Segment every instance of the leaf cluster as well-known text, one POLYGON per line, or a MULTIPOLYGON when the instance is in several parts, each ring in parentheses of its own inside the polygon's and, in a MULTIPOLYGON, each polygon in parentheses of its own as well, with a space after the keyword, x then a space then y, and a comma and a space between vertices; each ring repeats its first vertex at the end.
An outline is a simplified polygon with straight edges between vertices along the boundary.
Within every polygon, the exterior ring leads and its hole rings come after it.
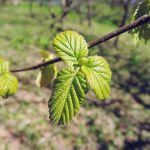
POLYGON ((69 31, 62 32, 55 36, 53 40, 54 49, 60 58, 69 66, 61 70, 54 81, 54 86, 53 90, 52 95, 49 101, 49 107, 50 119, 52 123, 59 124, 63 125, 69 123, 75 115, 79 113, 80 106, 84 103, 86 95, 89 89, 93 89, 98 99, 105 99, 109 96, 110 92, 110 86, 109 86, 111 78, 111 71, 109 65, 105 59, 100 56, 88 56, 88 46, 84 38, 79 34, 77 32, 68 30, 69 31))

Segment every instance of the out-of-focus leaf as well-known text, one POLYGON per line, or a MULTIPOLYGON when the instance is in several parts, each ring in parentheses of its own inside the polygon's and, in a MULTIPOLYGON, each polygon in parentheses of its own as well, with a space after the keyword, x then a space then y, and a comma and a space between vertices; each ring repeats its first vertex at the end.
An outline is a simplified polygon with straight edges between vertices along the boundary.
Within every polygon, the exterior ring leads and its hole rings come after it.
POLYGON ((52 54, 51 54, 45 50, 39 50, 40 55, 43 57, 44 61, 46 61, 46 59, 52 59, 52 54))
MULTIPOLYGON (((143 39, 144 39, 146 43, 150 38, 150 23, 147 23, 147 24, 140 26, 130 31, 132 32, 129 33, 133 34, 134 38, 134 41, 136 45, 138 45, 140 40, 143 39)), ((147 14, 150 15, 150 0, 145 0, 141 2, 135 12, 133 17, 133 21, 141 17, 142 16, 147 14)))
MULTIPOLYGON (((54 79, 56 76, 58 71, 56 65, 54 64, 50 64, 52 65, 48 65, 46 66, 41 68, 39 73, 35 82, 38 87, 45 87, 51 84, 54 79)), ((48 52, 44 50, 40 50, 39 52, 43 58, 43 62, 47 61, 53 58, 53 55, 48 53, 48 52)))
POLYGON ((57 53, 62 59, 65 62, 69 65, 72 66, 74 64, 78 64, 78 60, 83 57, 86 57, 88 55, 88 51, 87 44, 83 37, 79 34, 77 32, 68 30, 69 31, 66 31, 62 32, 54 37, 53 41, 54 49, 57 53))
POLYGON ((42 67, 37 77, 36 81, 36 85, 39 87, 45 87, 51 84, 54 79, 56 76, 58 71, 56 66, 53 64, 54 65, 49 65, 45 67, 42 67))
POLYGON ((14 76, 10 73, 7 73, 0 75, 0 96, 4 97, 2 98, 7 98, 7 97, 12 95, 16 93, 18 86, 18 82, 15 76, 14 76))
POLYGON ((12 75, 9 71, 9 62, 4 60, 3 58, 0 58, 0 96, 4 97, 2 98, 7 98, 7 97, 12 95, 16 93, 18 86, 18 82, 15 76, 12 75))
POLYGON ((111 75, 111 71, 109 67, 109 65, 105 59, 99 56, 95 56, 87 58, 87 61, 84 60, 84 66, 81 66, 81 69, 86 76, 88 82, 91 88, 92 89, 93 89, 96 95, 99 99, 106 99, 110 94, 110 87, 111 75))
POLYGON ((75 70, 72 68, 67 68, 58 73, 57 77, 54 82, 54 87, 51 98, 50 97, 49 103, 49 107, 50 119, 52 122, 53 123, 57 124, 61 124, 63 125, 69 123, 75 115, 79 112, 80 106, 84 102, 85 98, 85 94, 87 93, 88 89, 87 83, 86 81, 83 73, 78 70, 80 69, 75 70))
POLYGON ((5 74, 3 73, 8 73, 9 71, 9 62, 4 60, 3 58, 0 58, 0 75, 5 74))

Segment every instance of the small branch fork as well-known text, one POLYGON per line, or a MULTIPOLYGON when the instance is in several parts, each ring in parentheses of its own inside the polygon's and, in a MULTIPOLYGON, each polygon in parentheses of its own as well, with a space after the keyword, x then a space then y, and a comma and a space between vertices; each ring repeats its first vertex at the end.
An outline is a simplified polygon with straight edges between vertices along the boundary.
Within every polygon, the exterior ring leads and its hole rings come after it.
MULTIPOLYGON (((128 25, 122 27, 102 37, 98 39, 88 43, 88 48, 91 48, 98 45, 115 37, 119 35, 135 28, 142 25, 146 24, 150 22, 150 15, 145 15, 136 20, 132 23, 128 25)), ((55 58, 50 60, 46 62, 44 62, 31 66, 25 68, 15 69, 10 70, 10 72, 14 73, 15 72, 20 72, 34 70, 38 69, 44 66, 50 65, 51 64, 56 63, 62 60, 59 56, 58 58, 55 58)))

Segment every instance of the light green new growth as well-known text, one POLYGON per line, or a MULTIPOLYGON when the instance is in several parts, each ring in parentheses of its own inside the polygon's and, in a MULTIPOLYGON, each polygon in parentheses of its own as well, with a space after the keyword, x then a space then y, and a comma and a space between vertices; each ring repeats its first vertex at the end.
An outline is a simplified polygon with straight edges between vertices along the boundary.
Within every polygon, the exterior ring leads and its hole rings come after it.
MULTIPOLYGON (((38 87, 45 87, 51 84, 56 76, 58 71, 56 65, 54 64, 50 64, 52 65, 48 65, 46 66, 41 68, 39 73, 35 82, 38 87)), ((39 50, 40 55, 43 57, 43 62, 47 61, 53 58, 53 55, 48 53, 47 51, 43 50, 39 50)))
POLYGON ((52 95, 51 99, 50 97, 49 105, 50 111, 49 109, 50 117, 52 123, 59 124, 66 124, 70 122, 75 115, 79 112, 80 106, 84 102, 85 98, 85 94, 87 93, 88 89, 88 87, 83 73, 78 70, 80 69, 75 70, 72 68, 66 68, 59 72, 57 77, 54 83, 54 89, 52 95))
POLYGON ((57 35, 56 36, 53 41, 54 47, 54 49, 57 53, 70 67, 62 70, 62 71, 58 73, 57 77, 54 82, 54 87, 51 98, 50 97, 49 104, 49 110, 50 118, 51 122, 57 124, 61 124, 63 125, 69 123, 75 115, 79 112, 80 106, 84 101, 85 99, 85 95, 88 91, 89 86, 95 92, 96 96, 100 99, 104 99, 108 97, 110 93, 110 86, 109 86, 111 78, 111 71, 107 62, 105 59, 99 56, 89 57, 87 56, 88 54, 87 44, 83 37, 79 34, 74 31, 69 30, 61 33, 57 35))
MULTIPOLYGON (((134 38, 135 45, 138 45, 141 39, 144 39, 146 43, 150 38, 150 23, 147 23, 147 24, 140 26, 136 28, 131 31, 131 34, 133 34, 134 38)), ((146 15, 150 15, 150 0, 145 0, 143 1, 142 1, 136 10, 133 17, 133 21, 141 17, 142 16, 148 14, 146 15)))
POLYGON ((83 57, 87 57, 88 53, 87 43, 86 42, 83 37, 79 34, 77 32, 68 30, 68 31, 63 32, 55 36, 53 40, 54 49, 57 53, 62 59, 62 60, 67 63, 65 64, 72 66, 74 64, 78 64, 78 60, 83 57))
POLYGON ((4 59, 0 58, 0 96, 4 97, 2 98, 7 98, 7 97, 12 95, 16 93, 18 86, 18 82, 15 76, 12 75, 9 71, 9 62, 5 61, 4 59))
POLYGON ((109 65, 105 59, 99 56, 92 56, 94 57, 89 57, 87 61, 84 65, 84 66, 81 67, 81 69, 85 74, 88 82, 91 88, 92 89, 93 89, 96 94, 96 95, 99 99, 103 99, 107 98, 110 94, 110 88, 109 84, 110 86, 111 76, 111 71, 109 67, 109 65))
POLYGON ((2 98, 7 98, 7 97, 12 95, 16 93, 18 86, 18 82, 16 78, 16 77, 9 73, 4 73, 6 74, 0 75, 0 96, 4 97, 2 98))
POLYGON ((9 71, 9 62, 4 60, 3 58, 0 58, 0 75, 2 75, 4 73, 8 73, 9 71))

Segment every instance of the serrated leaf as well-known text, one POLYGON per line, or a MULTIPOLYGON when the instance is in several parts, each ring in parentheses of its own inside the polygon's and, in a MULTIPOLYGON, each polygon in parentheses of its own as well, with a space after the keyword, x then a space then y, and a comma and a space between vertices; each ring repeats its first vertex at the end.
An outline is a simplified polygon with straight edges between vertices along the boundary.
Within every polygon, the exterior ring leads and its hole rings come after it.
MULTIPOLYGON (((138 45, 140 40, 143 39, 144 39, 146 43, 150 38, 150 23, 146 23, 148 24, 145 24, 136 28, 130 31, 132 32, 129 33, 133 34, 134 38, 135 45, 138 45)), ((150 15, 150 0, 145 0, 141 2, 135 12, 133 17, 133 21, 136 20, 144 15, 150 15)))
POLYGON ((7 97, 12 95, 16 93, 18 86, 18 82, 15 76, 14 76, 10 73, 7 73, 0 75, 0 96, 4 97, 2 98, 7 98, 7 97))
POLYGON ((89 57, 85 63, 84 66, 81 66, 81 69, 86 76, 88 82, 91 88, 92 89, 93 89, 96 95, 99 99, 106 99, 110 94, 110 87, 111 75, 111 71, 109 67, 109 65, 106 60, 102 57, 98 56, 92 56, 94 57, 89 57))
MULTIPOLYGON (((58 72, 57 68, 55 64, 50 64, 52 65, 48 65, 46 66, 41 68, 39 73, 38 74, 37 78, 35 82, 38 87, 45 87, 51 84, 56 76, 58 72)), ((53 58, 53 55, 48 53, 48 52, 44 50, 40 50, 39 52, 43 58, 43 62, 47 61, 53 58)))
POLYGON ((62 32, 54 37, 53 41, 54 49, 57 53, 62 59, 64 61, 69 65, 72 66, 74 64, 78 64, 78 60, 82 58, 82 57, 86 57, 88 55, 88 51, 87 44, 83 37, 79 34, 77 32, 68 30, 69 31, 66 31, 62 32))
POLYGON ((57 77, 54 82, 54 87, 51 98, 50 97, 49 103, 49 107, 50 119, 52 123, 59 124, 59 125, 62 124, 63 125, 69 123, 75 115, 79 112, 80 106, 81 105, 82 105, 85 99, 85 94, 87 93, 88 89, 87 83, 86 81, 83 73, 78 71, 80 69, 75 70, 72 68, 66 68, 59 72, 57 77))

